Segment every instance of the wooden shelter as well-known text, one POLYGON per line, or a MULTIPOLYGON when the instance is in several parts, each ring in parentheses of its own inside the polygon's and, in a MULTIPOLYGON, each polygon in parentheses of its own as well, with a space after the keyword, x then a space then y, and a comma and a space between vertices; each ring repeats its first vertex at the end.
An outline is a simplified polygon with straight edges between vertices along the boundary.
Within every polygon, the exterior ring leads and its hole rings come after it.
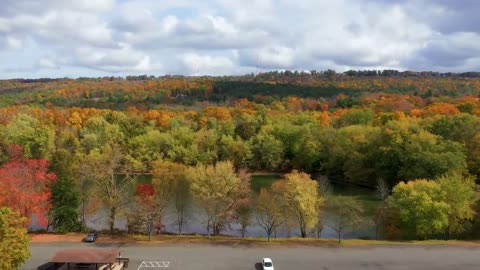
POLYGON ((56 253, 50 262, 56 264, 60 264, 64 265, 60 269, 65 269, 69 270, 78 269, 86 269, 105 270, 109 269, 114 270, 118 270, 126 268, 128 265, 128 258, 121 258, 119 250, 109 249, 73 249, 71 250, 63 250, 56 253))

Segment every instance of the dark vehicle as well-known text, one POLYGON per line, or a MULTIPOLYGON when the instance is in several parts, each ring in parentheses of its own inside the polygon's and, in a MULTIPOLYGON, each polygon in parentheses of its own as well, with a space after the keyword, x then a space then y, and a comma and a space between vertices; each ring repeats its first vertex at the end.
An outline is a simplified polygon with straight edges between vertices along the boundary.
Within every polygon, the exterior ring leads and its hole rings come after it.
POLYGON ((89 233, 84 240, 86 242, 95 242, 98 237, 97 233, 89 233))

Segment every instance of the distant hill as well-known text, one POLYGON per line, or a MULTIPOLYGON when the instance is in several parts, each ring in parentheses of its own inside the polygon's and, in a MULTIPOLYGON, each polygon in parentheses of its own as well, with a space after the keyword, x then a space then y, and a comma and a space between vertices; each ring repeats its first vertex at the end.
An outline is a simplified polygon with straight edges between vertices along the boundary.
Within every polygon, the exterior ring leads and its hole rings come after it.
POLYGON ((67 78, 51 79, 13 79, 0 81, 0 107, 26 104, 86 107, 124 109, 131 106, 149 108, 164 104, 174 104, 190 106, 195 103, 206 101, 217 104, 225 104, 243 98, 260 103, 269 104, 277 100, 292 96, 317 99, 330 99, 340 94, 354 98, 366 93, 406 94, 425 98, 442 96, 457 97, 472 95, 476 96, 480 91, 480 72, 458 73, 415 72, 409 71, 400 72, 395 70, 371 71, 349 71, 342 73, 328 70, 321 72, 314 71, 308 72, 289 71, 260 73, 256 75, 252 74, 237 76, 209 77, 164 76, 158 77, 144 75, 139 76, 90 78, 71 79, 67 78))

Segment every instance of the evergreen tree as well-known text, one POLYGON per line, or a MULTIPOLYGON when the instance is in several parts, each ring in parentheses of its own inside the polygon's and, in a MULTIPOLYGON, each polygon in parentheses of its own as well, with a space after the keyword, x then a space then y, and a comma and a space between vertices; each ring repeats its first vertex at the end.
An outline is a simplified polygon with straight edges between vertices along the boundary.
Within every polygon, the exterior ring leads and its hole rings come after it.
POLYGON ((52 206, 50 214, 51 219, 50 222, 56 232, 68 232, 80 230, 79 217, 79 194, 74 180, 74 176, 72 167, 74 160, 72 155, 68 151, 61 149, 54 153, 52 159, 51 170, 55 172, 58 178, 56 182, 52 185, 51 190, 52 191, 51 202, 52 206))

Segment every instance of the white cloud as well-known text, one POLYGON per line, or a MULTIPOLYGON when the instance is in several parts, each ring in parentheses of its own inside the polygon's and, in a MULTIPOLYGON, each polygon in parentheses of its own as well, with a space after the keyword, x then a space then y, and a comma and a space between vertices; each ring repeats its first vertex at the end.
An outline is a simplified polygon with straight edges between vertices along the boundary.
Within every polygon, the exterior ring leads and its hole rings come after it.
POLYGON ((274 69, 278 68, 281 69, 288 68, 294 65, 295 57, 297 53, 294 49, 286 47, 280 46, 267 46, 269 47, 264 47, 253 50, 244 50, 240 51, 239 57, 241 62, 240 63, 247 66, 256 67, 266 69, 274 69))
POLYGON ((234 64, 231 59, 227 57, 219 56, 201 55, 193 53, 187 53, 182 56, 182 62, 185 69, 189 71, 190 74, 197 75, 213 74, 218 75, 223 74, 228 72, 231 73, 234 68, 234 64))
POLYGON ((74 65, 78 65, 94 69, 112 72, 132 71, 135 72, 139 71, 146 72, 159 70, 161 66, 152 64, 149 56, 133 49, 127 44, 120 44, 120 49, 99 48, 93 47, 81 47, 76 49, 73 57, 70 62, 74 65))
POLYGON ((37 66, 40 68, 53 69, 57 69, 59 68, 57 64, 53 59, 45 58, 40 58, 37 62, 37 66))
POLYGON ((8 48, 15 49, 19 49, 23 47, 23 41, 12 36, 8 36, 6 39, 6 41, 8 48))
POLYGON ((0 53, 13 55, 24 54, 20 61, 0 62, 0 70, 16 70, 19 75, 30 76, 32 68, 71 70, 73 75, 80 69, 87 69, 89 74, 147 73, 218 74, 248 72, 258 69, 298 69, 303 70, 333 68, 341 70, 352 68, 385 68, 443 70, 460 71, 480 68, 478 48, 480 31, 478 27, 480 6, 469 0, 452 2, 445 0, 336 0, 247 0, 243 1, 225 0, 211 0, 194 2, 186 0, 89 0, 68 1, 59 0, 3 0, 0 12, 0 53))

